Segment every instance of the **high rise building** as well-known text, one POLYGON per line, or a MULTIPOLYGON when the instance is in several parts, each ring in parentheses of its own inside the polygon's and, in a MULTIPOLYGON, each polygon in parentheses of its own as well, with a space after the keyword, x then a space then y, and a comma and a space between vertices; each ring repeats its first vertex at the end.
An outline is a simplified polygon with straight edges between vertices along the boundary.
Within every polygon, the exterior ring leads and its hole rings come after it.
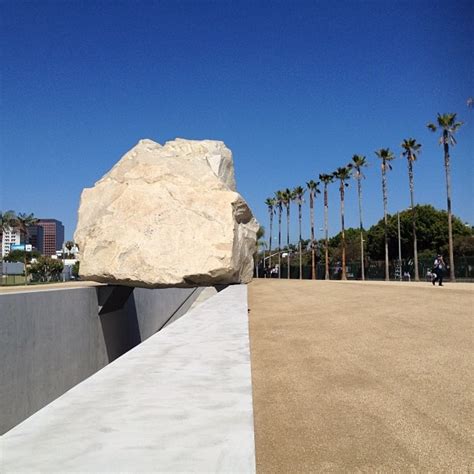
POLYGON ((21 234, 19 230, 10 228, 3 231, 2 237, 1 248, 1 258, 5 257, 10 251, 12 246, 21 244, 21 234))
POLYGON ((29 237, 29 242, 42 254, 48 256, 55 255, 57 250, 61 250, 64 242, 64 227, 62 223, 55 219, 39 219, 35 226, 31 226, 28 231, 29 237))

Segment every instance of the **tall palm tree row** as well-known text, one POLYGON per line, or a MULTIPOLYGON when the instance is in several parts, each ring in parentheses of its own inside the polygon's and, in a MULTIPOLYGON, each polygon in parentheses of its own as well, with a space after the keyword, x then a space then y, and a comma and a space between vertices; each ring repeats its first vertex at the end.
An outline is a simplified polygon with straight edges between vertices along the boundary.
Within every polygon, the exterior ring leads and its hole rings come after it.
POLYGON ((417 159, 417 157, 420 152, 421 144, 417 143, 415 139, 410 138, 405 140, 400 144, 403 150, 402 155, 407 158, 408 166, 409 185, 410 193, 410 202, 412 214, 413 243, 414 261, 414 277, 415 281, 419 281, 418 257, 416 227, 416 211, 414 203, 414 187, 413 164, 417 159))
POLYGON ((450 280, 455 282, 454 261, 453 241, 452 232, 452 222, 451 199, 451 185, 450 162, 450 154, 449 145, 453 146, 457 143, 454 135, 463 124, 463 123, 456 120, 457 113, 446 113, 442 115, 438 113, 437 118, 437 125, 430 123, 427 124, 428 129, 434 132, 439 128, 441 132, 441 136, 438 142, 443 145, 444 153, 444 163, 446 180, 447 200, 448 226, 449 260, 450 280))
POLYGON ((316 279, 316 248, 314 226, 314 202, 317 195, 320 191, 318 187, 320 183, 313 180, 311 180, 306 183, 309 193, 310 220, 310 228, 311 250, 311 269, 312 280, 316 279))
POLYGON ((380 149, 377 151, 375 153, 378 158, 382 160, 381 168, 382 176, 382 191, 383 197, 384 219, 385 261, 385 280, 389 282, 389 264, 388 241, 388 234, 387 230, 388 225, 387 210, 387 182, 386 175, 387 171, 393 169, 390 163, 395 157, 392 151, 388 148, 385 149, 380 149))
POLYGON ((298 246, 299 258, 299 279, 302 279, 302 205, 304 201, 303 197, 306 190, 302 186, 298 186, 293 189, 292 193, 292 197, 294 201, 298 206, 299 231, 299 242, 298 246))
POLYGON ((328 225, 328 185, 333 182, 333 175, 327 174, 319 174, 319 180, 323 183, 324 187, 324 221, 325 243, 325 279, 329 281, 329 239, 328 232, 329 234, 328 225))
POLYGON ((342 255, 342 271, 341 280, 347 280, 346 267, 346 252, 345 229, 345 221, 344 223, 345 215, 344 209, 345 199, 345 188, 349 184, 345 182, 351 177, 351 165, 348 165, 344 167, 339 167, 333 174, 334 178, 340 181, 339 189, 340 193, 340 203, 341 225, 341 233, 342 255))
POLYGON ((273 218, 275 213, 276 199, 274 198, 267 198, 265 202, 266 203, 269 214, 269 242, 268 246, 269 246, 268 268, 271 269, 272 267, 271 263, 272 253, 272 244, 273 222, 273 218))
POLYGON ((365 281, 365 268, 364 245, 363 227, 362 206, 362 190, 361 181, 365 177, 362 172, 362 168, 369 166, 365 156, 361 155, 353 155, 351 164, 354 171, 354 176, 357 181, 358 199, 359 218, 360 234, 361 275, 361 279, 365 281))
MULTIPOLYGON (((319 183, 312 180, 306 183, 309 196, 312 279, 316 279, 316 244, 314 228, 314 205, 316 196, 320 192, 318 185, 323 183, 324 211, 325 255, 325 279, 329 279, 329 240, 328 217, 328 186, 337 178, 340 182, 339 186, 341 206, 342 279, 346 279, 345 208, 345 188, 351 173, 357 182, 360 236, 361 278, 365 280, 364 234, 362 204, 362 181, 365 177, 361 170, 368 165, 366 157, 362 155, 353 155, 352 160, 348 165, 338 168, 333 174, 319 174, 319 183)), ((283 208, 285 206, 287 221, 286 225, 287 263, 288 273, 286 278, 290 278, 290 224, 291 202, 294 201, 298 206, 299 232, 299 277, 302 278, 302 212, 303 196, 306 190, 299 186, 292 190, 288 189, 275 192, 275 198, 265 200, 270 216, 270 228, 269 245, 271 254, 273 216, 277 208, 279 219, 278 255, 279 277, 281 277, 281 223, 283 208)), ((451 281, 455 281, 454 257, 452 229, 452 212, 450 158, 450 148, 456 145, 455 134, 464 123, 457 121, 457 113, 438 114, 436 123, 428 123, 427 128, 435 133, 438 129, 441 133, 439 143, 443 145, 445 174, 446 180, 450 277, 451 281)), ((410 203, 412 215, 414 270, 414 280, 419 282, 418 250, 417 245, 417 220, 414 193, 414 180, 413 163, 417 160, 422 145, 413 138, 407 138, 401 143, 402 155, 407 158, 410 196, 410 203)), ((381 170, 384 219, 385 280, 389 280, 388 217, 388 197, 387 174, 392 168, 391 162, 396 158, 390 148, 382 148, 374 152, 381 161, 381 170)), ((271 267, 271 255, 269 264, 271 267)))

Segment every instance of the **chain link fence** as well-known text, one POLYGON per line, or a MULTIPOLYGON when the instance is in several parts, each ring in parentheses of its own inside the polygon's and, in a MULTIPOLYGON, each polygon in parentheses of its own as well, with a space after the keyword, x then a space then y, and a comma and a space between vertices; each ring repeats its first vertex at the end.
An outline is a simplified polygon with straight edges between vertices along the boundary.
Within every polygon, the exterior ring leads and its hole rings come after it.
MULTIPOLYGON (((390 261, 389 270, 389 275, 391 280, 413 280, 414 276, 414 265, 412 260, 402 260, 401 265, 398 260, 390 261)), ((459 257, 455 259, 455 275, 457 281, 474 282, 474 257, 459 257)), ((369 261, 365 268, 365 278, 368 280, 385 280, 385 261, 369 261)), ((433 268, 434 257, 432 260, 420 260, 418 263, 420 280, 430 280, 430 273, 433 268)), ((349 262, 346 266, 346 274, 348 279, 361 280, 361 266, 360 262, 349 262)), ((342 268, 339 262, 329 266, 329 276, 331 280, 341 280, 342 268)), ((278 272, 271 273, 269 269, 260 264, 258 270, 258 278, 278 278, 278 272)), ((297 263, 290 265, 290 279, 299 279, 299 267, 297 263)), ((319 262, 316 267, 317 279, 324 279, 325 275, 325 265, 319 262)), ((312 271, 310 266, 304 265, 302 269, 302 279, 311 279, 312 271)), ((282 259, 281 278, 287 278, 288 272, 286 262, 282 259)), ((449 280, 449 269, 445 273, 445 280, 449 280)))

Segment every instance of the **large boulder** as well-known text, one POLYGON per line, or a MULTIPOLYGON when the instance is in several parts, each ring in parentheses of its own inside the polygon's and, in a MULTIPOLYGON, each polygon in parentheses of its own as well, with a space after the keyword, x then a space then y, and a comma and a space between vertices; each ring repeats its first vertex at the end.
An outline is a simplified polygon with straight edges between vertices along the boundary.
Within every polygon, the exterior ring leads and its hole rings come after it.
POLYGON ((91 188, 84 189, 81 197, 77 228, 74 237, 80 248, 80 275, 85 279, 108 283, 151 288, 205 286, 220 284, 245 283, 251 280, 258 225, 245 201, 236 191, 232 155, 223 142, 208 140, 200 141, 177 139, 164 145, 145 139, 127 152, 111 170, 91 188))

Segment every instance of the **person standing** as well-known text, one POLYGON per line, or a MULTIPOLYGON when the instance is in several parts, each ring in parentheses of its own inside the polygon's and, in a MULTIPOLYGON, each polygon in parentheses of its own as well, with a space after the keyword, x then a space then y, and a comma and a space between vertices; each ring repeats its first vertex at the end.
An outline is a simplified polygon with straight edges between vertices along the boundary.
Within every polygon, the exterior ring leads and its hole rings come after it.
POLYGON ((439 282, 439 286, 443 286, 443 279, 444 273, 446 266, 443 258, 442 255, 438 255, 434 262, 434 266, 433 271, 434 272, 436 276, 432 279, 432 283, 434 286, 436 282, 439 282))

